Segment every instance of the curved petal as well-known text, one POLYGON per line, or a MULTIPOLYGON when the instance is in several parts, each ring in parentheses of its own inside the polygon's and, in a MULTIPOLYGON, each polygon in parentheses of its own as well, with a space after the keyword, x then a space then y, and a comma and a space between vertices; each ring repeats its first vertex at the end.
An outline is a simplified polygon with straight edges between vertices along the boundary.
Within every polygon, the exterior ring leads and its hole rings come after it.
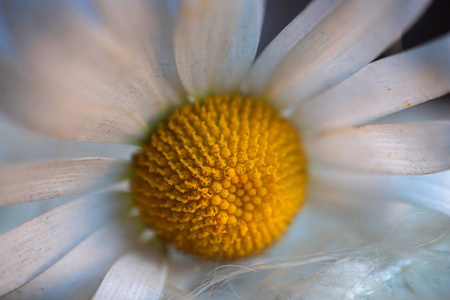
POLYGON ((305 103, 301 103, 298 110, 292 116, 293 122, 304 130, 320 131, 353 125, 358 125, 383 116, 438 97, 450 92, 450 33, 435 41, 404 53, 383 59, 370 64, 343 82, 318 95, 305 103))
POLYGON ((78 194, 96 189, 121 180, 128 166, 128 161, 105 158, 84 158, 62 161, 54 161, 43 163, 23 164, 0 167, 0 193, 2 196, 0 200, 0 207, 8 205, 37 201, 70 195, 78 194))
POLYGON ((178 77, 173 49, 173 17, 166 1, 152 0, 148 1, 144 0, 133 0, 129 1, 113 0, 94 0, 100 10, 101 15, 104 19, 108 27, 124 46, 128 47, 145 67, 150 76, 152 87, 162 99, 177 103, 181 101, 180 96, 182 92, 181 84, 178 77))
POLYGON ((175 28, 175 55, 179 76, 186 90, 194 97, 201 97, 206 95, 220 72, 220 69, 228 54, 235 34, 242 2, 237 0, 186 0, 183 3, 178 21, 175 28))
POLYGON ((56 3, 51 0, 37 2, 31 1, 3 1, 1 5, 5 8, 6 24, 13 34, 15 50, 20 63, 20 67, 3 64, 1 70, 3 96, 1 104, 4 111, 10 116, 21 120, 30 127, 64 138, 95 141, 121 141, 138 136, 141 131, 146 130, 146 121, 154 122, 167 107, 168 103, 157 94, 153 88, 150 75, 139 61, 110 34, 97 24, 61 2, 56 3))
POLYGON ((249 90, 255 94, 260 94, 264 89, 273 71, 291 49, 315 27, 324 18, 345 0, 314 0, 292 21, 286 26, 264 50, 257 59, 249 75, 249 90))
POLYGON ((278 107, 285 108, 305 100, 323 90, 330 87, 356 72, 375 58, 385 49, 400 36, 403 31, 408 28, 426 7, 429 2, 428 0, 382 0, 378 1, 366 0, 349 0, 338 7, 321 22, 304 38, 294 47, 275 70, 267 87, 266 94, 278 107))
POLYGON ((343 167, 369 171, 400 174, 427 174, 442 171, 450 168, 450 122, 445 120, 440 122, 432 122, 397 124, 389 124, 367 125, 355 128, 345 129, 330 133, 319 137, 306 143, 306 151, 311 161, 324 163, 343 167))
POLYGON ((333 168, 320 166, 310 168, 311 180, 309 190, 310 195, 319 199, 323 197, 334 198, 335 200, 360 198, 367 202, 388 201, 400 201, 418 205, 450 215, 450 172, 448 171, 426 175, 390 175, 361 172, 338 168, 333 168))
POLYGON ((237 92, 241 86, 254 59, 258 47, 263 19, 264 13, 265 0, 244 0, 242 3, 242 10, 236 32, 230 49, 220 71, 214 87, 215 92, 237 92))
POLYGON ((116 222, 98 230, 88 237, 53 265, 31 281, 10 293, 2 299, 15 299, 19 298, 26 299, 87 299, 92 297, 110 267, 130 246, 130 236, 132 236, 136 228, 130 228, 130 224, 127 219, 127 222, 116 222))
POLYGON ((57 261, 67 252, 83 240, 93 231, 123 213, 128 201, 124 194, 103 194, 77 200, 60 206, 18 227, 0 235, 0 296, 5 295, 33 279, 57 261))
POLYGON ((102 283, 93 298, 94 300, 105 299, 160 299, 167 275, 167 263, 162 252, 155 249, 142 249, 139 251, 134 251, 127 254, 122 257, 114 264, 105 277, 102 283))

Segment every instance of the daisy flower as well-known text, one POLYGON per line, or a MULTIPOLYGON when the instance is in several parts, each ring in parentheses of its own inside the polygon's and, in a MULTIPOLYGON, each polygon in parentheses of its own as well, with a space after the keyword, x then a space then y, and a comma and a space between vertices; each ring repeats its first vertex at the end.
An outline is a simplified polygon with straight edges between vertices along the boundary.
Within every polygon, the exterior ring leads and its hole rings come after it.
POLYGON ((0 235, 0 295, 7 299, 157 299, 163 295, 178 298, 326 298, 445 297, 449 292, 449 217, 450 122, 446 121, 404 122, 379 118, 439 97, 450 91, 450 38, 449 34, 402 53, 375 60, 414 23, 430 2, 426 0, 314 0, 255 59, 264 13, 264 0, 185 0, 173 5, 159 0, 93 0, 89 15, 63 1, 2 0, 2 22, 11 41, 10 51, 1 60, 1 112, 9 119, 36 132, 66 141, 34 136, 22 131, 23 138, 11 133, 1 152, 16 161, 0 167, 0 204, 4 217, 1 222, 36 208, 36 200, 58 207, 40 206, 45 212, 6 231, 0 235))

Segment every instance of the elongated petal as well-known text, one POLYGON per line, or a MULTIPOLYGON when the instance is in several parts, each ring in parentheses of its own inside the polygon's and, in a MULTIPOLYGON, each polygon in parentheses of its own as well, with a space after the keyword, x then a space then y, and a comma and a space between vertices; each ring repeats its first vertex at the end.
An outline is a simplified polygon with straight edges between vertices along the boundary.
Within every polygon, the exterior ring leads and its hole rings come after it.
POLYGON ((149 74, 141 63, 106 30, 60 2, 45 0, 38 3, 31 1, 7 1, 1 3, 6 11, 5 23, 12 34, 19 65, 7 64, 3 62, 1 67, 2 93, 1 109, 9 116, 14 118, 34 129, 63 138, 94 141, 108 141, 118 142, 137 137, 142 131, 147 129, 146 122, 153 122, 168 105, 155 91, 149 74))
POLYGON ((77 194, 95 189, 120 180, 126 170, 128 164, 126 161, 104 158, 85 158, 63 161, 55 161, 43 163, 26 164, 6 166, 0 168, 0 193, 2 196, 0 200, 0 206, 36 201, 77 194))
POLYGON ((346 169, 319 166, 311 168, 311 177, 310 194, 320 199, 321 197, 332 198, 336 200, 361 198, 368 202, 374 201, 401 201, 435 210, 450 215, 450 172, 448 171, 426 175, 391 175, 373 174, 365 172, 358 172, 346 169))
POLYGON ((0 61, 0 110, 8 117, 32 130, 63 139, 98 142, 133 143, 142 137, 143 132, 148 131, 148 125, 138 114, 128 109, 122 108, 114 104, 85 101, 58 88, 48 89, 33 80, 38 77, 29 77, 23 72, 0 61))
POLYGON ((128 160, 137 149, 137 147, 129 145, 119 146, 115 144, 103 143, 93 143, 73 141, 62 140, 46 137, 24 129, 6 118, 0 112, 0 160, 4 163, 19 163, 38 161, 53 159, 68 159, 84 157, 107 157, 128 160))
POLYGON ((450 168, 450 122, 443 121, 441 122, 430 122, 403 124, 389 124, 369 125, 336 131, 315 139, 307 143, 306 150, 311 160, 338 166, 369 171, 400 174, 427 174, 442 171, 450 168))
POLYGON ((310 3, 288 26, 281 31, 272 42, 268 45, 257 59, 251 70, 249 77, 249 90, 257 95, 263 91, 273 71, 289 51, 316 26, 319 22, 345 0, 315 0, 310 3))
POLYGON ((383 0, 379 1, 365 0, 349 0, 341 5, 320 23, 290 51, 273 73, 267 91, 268 95, 278 107, 288 107, 298 102, 306 100, 310 97, 350 76, 374 59, 396 39, 403 31, 409 27, 425 8, 429 0, 383 0))
POLYGON ((98 230, 92 234, 39 276, 7 295, 4 299, 16 299, 18 298, 27 299, 87 299, 92 297, 111 265, 131 246, 130 237, 137 237, 133 233, 137 226, 131 226, 128 219, 127 223, 123 222, 115 222, 104 227, 98 230))
POLYGON ((259 42, 264 12, 265 0, 244 0, 242 3, 242 10, 236 32, 230 49, 219 74, 215 84, 215 91, 224 92, 234 92, 238 91, 244 80, 256 54, 259 42))
POLYGON ((117 261, 109 271, 96 293, 93 299, 97 300, 104 299, 159 299, 166 280, 167 272, 167 263, 162 252, 155 249, 143 249, 140 251, 134 251, 125 255, 117 261))
POLYGON ((67 252, 83 240, 93 231, 112 219, 117 218, 123 211, 128 202, 127 197, 123 194, 104 194, 74 201, 56 208, 18 227, 0 235, 0 297, 23 285, 37 276, 57 261, 67 252))
POLYGON ((299 108, 292 116, 293 121, 304 130, 324 130, 353 125, 358 125, 377 118, 438 97, 450 92, 450 34, 445 37, 407 52, 380 60, 370 64, 343 82, 313 98, 308 102, 300 104, 299 108))
POLYGON ((128 47, 139 59, 149 73, 152 87, 160 97, 165 100, 170 100, 176 103, 180 101, 180 95, 182 91, 176 68, 173 46, 173 18, 166 1, 152 0, 148 1, 142 0, 120 1, 122 0, 95 0, 108 27, 124 46, 128 47))
POLYGON ((205 95, 211 87, 218 75, 221 67, 227 56, 233 41, 237 25, 242 2, 237 0, 217 0, 213 1, 195 0, 185 0, 183 4, 175 30, 175 54, 178 72, 181 80, 186 90, 192 95, 196 97, 200 97, 205 95))

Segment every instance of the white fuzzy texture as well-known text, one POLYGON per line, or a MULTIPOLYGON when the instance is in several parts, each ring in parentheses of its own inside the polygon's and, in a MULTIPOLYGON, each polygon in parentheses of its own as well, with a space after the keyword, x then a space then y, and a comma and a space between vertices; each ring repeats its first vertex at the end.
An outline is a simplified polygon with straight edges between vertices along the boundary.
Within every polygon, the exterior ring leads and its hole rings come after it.
POLYGON ((207 277, 202 279, 193 293, 200 298, 227 299, 315 299, 377 299, 396 298, 420 299, 424 297, 432 297, 443 300, 450 291, 450 277, 448 273, 448 267, 450 263, 450 218, 437 213, 428 211, 414 211, 408 207, 393 203, 374 204, 353 199, 346 203, 327 203, 321 198, 321 207, 315 203, 306 207, 290 230, 290 235, 269 251, 267 255, 247 261, 242 261, 232 265, 222 265, 211 271, 207 277))

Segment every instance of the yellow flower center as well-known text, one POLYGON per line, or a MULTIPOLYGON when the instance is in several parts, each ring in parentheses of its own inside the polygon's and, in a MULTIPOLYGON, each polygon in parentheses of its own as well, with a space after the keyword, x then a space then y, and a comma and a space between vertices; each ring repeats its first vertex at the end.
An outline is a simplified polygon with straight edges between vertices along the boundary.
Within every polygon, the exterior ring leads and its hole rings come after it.
POLYGON ((225 259, 237 258, 257 253, 269 246, 283 234, 304 200, 305 180, 305 162, 298 135, 293 127, 265 102, 240 95, 218 95, 179 108, 155 129, 133 158, 134 175, 131 182, 134 202, 139 209, 143 220, 163 239, 174 244, 176 248, 204 258, 225 259))

